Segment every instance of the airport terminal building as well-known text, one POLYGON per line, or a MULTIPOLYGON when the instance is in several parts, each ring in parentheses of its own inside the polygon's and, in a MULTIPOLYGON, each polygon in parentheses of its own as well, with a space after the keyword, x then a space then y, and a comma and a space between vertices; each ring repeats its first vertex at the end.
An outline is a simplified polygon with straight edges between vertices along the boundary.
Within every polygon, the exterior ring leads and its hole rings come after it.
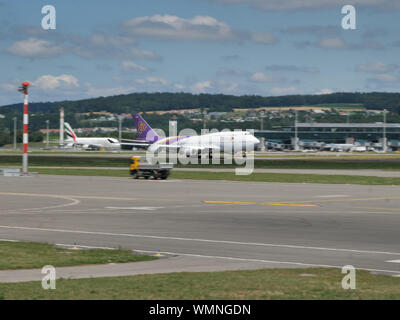
POLYGON ((286 145, 292 144, 297 132, 297 136, 300 141, 313 141, 327 143, 345 143, 350 139, 354 139, 355 142, 364 143, 378 143, 382 142, 385 136, 390 146, 396 149, 400 146, 400 124, 366 123, 297 123, 297 129, 295 125, 272 130, 255 131, 255 135, 259 138, 264 138, 265 141, 272 141, 286 145))

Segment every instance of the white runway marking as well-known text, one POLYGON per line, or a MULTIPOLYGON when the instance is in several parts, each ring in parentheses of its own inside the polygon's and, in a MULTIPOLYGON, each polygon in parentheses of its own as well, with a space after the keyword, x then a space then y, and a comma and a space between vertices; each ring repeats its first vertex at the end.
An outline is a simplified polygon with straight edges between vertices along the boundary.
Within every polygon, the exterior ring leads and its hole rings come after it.
POLYGON ((70 203, 53 206, 43 207, 38 208, 34 208, 20 209, 23 210, 42 210, 51 209, 67 207, 77 205, 81 202, 80 200, 71 198, 64 197, 60 197, 60 199, 70 200, 71 201, 70 203))
POLYGON ((325 195, 323 196, 317 196, 320 198, 338 198, 347 197, 351 197, 348 195, 325 195))
MULTIPOLYGON (((197 257, 204 258, 221 259, 237 261, 252 262, 257 262, 275 264, 284 264, 301 266, 306 267, 306 266, 311 267, 341 268, 344 266, 317 264, 315 264, 296 262, 281 261, 271 260, 255 259, 245 258, 232 257, 222 256, 216 256, 193 254, 159 251, 139 250, 134 249, 133 252, 159 254, 181 256, 197 257)), ((373 269, 367 268, 357 267, 358 270, 364 270, 372 272, 376 272, 393 273, 398 274, 398 271, 378 269, 373 269)), ((117 248, 107 247, 93 246, 81 245, 77 245, 78 248, 95 249, 101 249, 114 250, 117 248)), ((56 243, 55 246, 74 247, 75 245, 68 244, 64 244, 56 243)), ((17 242, 21 242, 18 240, 4 239, 0 239, 0 241, 17 242)), ((398 261, 400 264, 400 260, 394 260, 392 261, 398 261)), ((391 260, 386 262, 392 262, 391 260)))
POLYGON ((106 209, 121 210, 139 210, 152 211, 164 208, 165 207, 105 207, 106 209))
POLYGON ((55 229, 42 228, 26 227, 10 226, 0 225, 0 228, 8 229, 37 231, 50 232, 70 233, 83 234, 102 235, 111 236, 130 237, 137 238, 160 239, 167 240, 190 241, 197 242, 216 243, 238 245, 260 246, 269 247, 274 247, 294 249, 319 250, 328 251, 343 252, 347 252, 367 254, 375 254, 396 255, 400 255, 400 253, 393 252, 377 251, 361 250, 353 249, 331 248, 322 247, 300 246, 296 245, 276 244, 263 243, 251 242, 245 242, 222 240, 201 239, 191 238, 170 237, 164 236, 144 235, 136 234, 114 233, 105 232, 87 231, 77 230, 55 229))
MULTIPOLYGON (((257 262, 275 264, 284 264, 301 266, 306 267, 317 267, 334 268, 338 268, 342 270, 343 266, 329 265, 319 264, 315 264, 296 262, 281 261, 269 260, 256 259, 242 258, 233 257, 219 256, 214 256, 194 254, 179 253, 162 251, 162 252, 153 251, 139 250, 135 250, 133 251, 144 253, 157 253, 169 255, 174 255, 187 256, 207 258, 222 259, 238 261, 253 262, 257 262)), ((398 274, 399 271, 388 270, 376 269, 371 269, 367 268, 357 267, 356 269, 360 270, 364 270, 374 272, 378 272, 393 273, 398 274)))
POLYGON ((395 263, 400 263, 400 260, 389 260, 387 261, 384 262, 395 263))
POLYGON ((27 193, 5 192, 0 192, 0 195, 12 195, 19 196, 40 197, 66 198, 85 199, 89 199, 110 200, 120 200, 129 201, 142 200, 163 201, 177 201, 181 199, 163 198, 136 198, 116 197, 106 196, 84 195, 70 195, 48 194, 39 194, 27 193))
POLYGON ((39 211, 43 210, 60 208, 72 206, 77 205, 82 201, 76 199, 65 197, 60 196, 59 199, 68 200, 72 201, 71 202, 66 204, 62 204, 53 206, 42 207, 36 208, 27 208, 11 210, 6 210, 9 212, 29 211, 39 211))

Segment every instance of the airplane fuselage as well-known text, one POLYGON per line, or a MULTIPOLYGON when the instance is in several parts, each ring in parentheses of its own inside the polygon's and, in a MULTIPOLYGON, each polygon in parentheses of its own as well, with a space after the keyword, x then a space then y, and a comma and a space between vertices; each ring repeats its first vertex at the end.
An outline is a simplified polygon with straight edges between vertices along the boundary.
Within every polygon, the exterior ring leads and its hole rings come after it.
POLYGON ((104 138, 96 137, 80 138, 76 137, 75 141, 69 139, 65 142, 70 143, 71 143, 75 145, 80 146, 85 149, 96 148, 103 148, 109 150, 120 150, 121 146, 119 141, 117 139, 113 138, 106 137, 104 138))
POLYGON ((160 152, 160 151, 174 148, 183 152, 193 154, 194 152, 198 152, 205 149, 212 151, 231 153, 242 151, 254 150, 255 145, 259 143, 260 141, 248 132, 244 131, 222 131, 224 132, 211 133, 198 136, 176 136, 163 138, 152 144, 149 148, 149 152, 160 152))

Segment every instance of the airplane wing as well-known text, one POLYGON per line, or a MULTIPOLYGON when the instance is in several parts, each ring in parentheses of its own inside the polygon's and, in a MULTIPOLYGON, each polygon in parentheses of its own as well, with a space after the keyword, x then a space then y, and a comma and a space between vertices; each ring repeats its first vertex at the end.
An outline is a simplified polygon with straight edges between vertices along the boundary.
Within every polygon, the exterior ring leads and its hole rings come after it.
POLYGON ((184 153, 189 152, 191 153, 196 152, 200 153, 203 151, 220 151, 220 147, 210 144, 209 145, 205 144, 196 144, 192 145, 184 145, 179 148, 179 151, 186 152, 184 153))
POLYGON ((133 141, 135 142, 120 142, 121 147, 131 147, 147 149, 151 144, 144 142, 139 142, 133 141))
POLYGON ((75 141, 74 145, 77 146, 81 147, 85 149, 100 149, 104 148, 104 146, 100 144, 92 144, 76 143, 75 141))
POLYGON ((217 146, 213 145, 198 144, 188 145, 189 144, 182 145, 173 144, 169 145, 159 145, 158 148, 158 152, 169 151, 181 152, 185 154, 191 154, 191 155, 203 153, 201 152, 205 151, 212 151, 216 152, 220 150, 221 149, 217 146))

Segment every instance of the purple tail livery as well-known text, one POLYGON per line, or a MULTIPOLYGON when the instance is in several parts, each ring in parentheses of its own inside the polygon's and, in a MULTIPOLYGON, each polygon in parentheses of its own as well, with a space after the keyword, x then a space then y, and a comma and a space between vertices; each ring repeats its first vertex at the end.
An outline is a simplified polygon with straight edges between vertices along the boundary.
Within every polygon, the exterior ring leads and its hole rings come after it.
POLYGON ((132 117, 133 117, 133 121, 137 130, 137 140, 141 140, 146 141, 150 143, 152 143, 156 142, 159 138, 157 134, 148 124, 142 117, 140 114, 133 114, 132 117))

